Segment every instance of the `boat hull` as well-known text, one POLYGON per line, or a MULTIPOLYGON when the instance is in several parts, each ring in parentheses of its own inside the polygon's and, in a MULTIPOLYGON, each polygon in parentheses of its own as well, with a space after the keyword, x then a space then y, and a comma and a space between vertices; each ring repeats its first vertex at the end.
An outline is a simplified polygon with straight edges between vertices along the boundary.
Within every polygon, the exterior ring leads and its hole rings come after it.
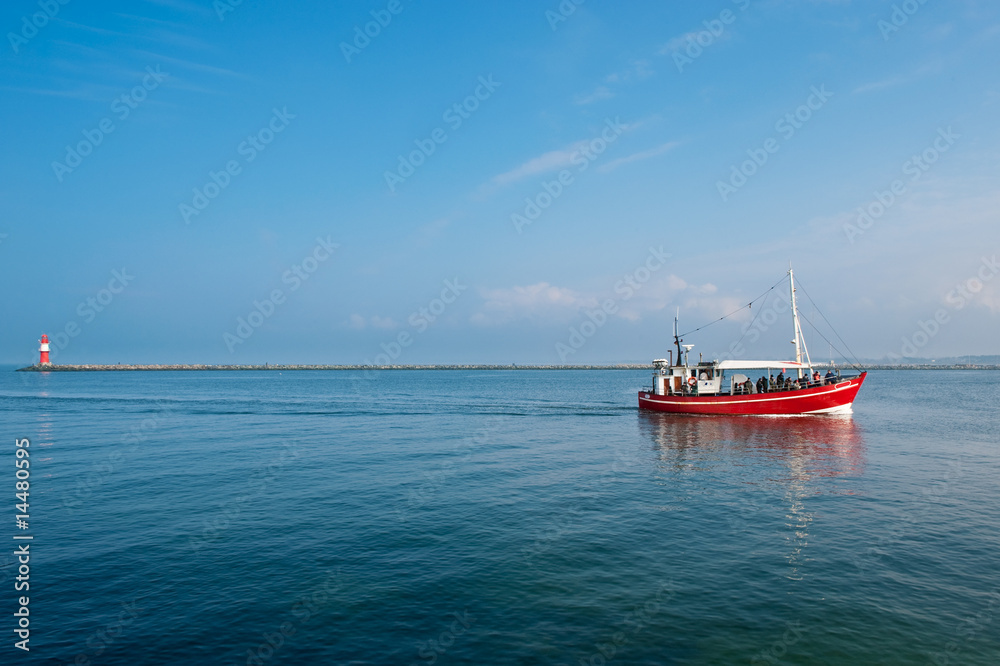
POLYGON ((864 372, 857 377, 834 384, 805 389, 746 395, 719 395, 697 396, 657 395, 649 391, 640 391, 638 395, 639 409, 681 414, 751 415, 790 415, 851 413, 854 398, 868 374, 864 372))

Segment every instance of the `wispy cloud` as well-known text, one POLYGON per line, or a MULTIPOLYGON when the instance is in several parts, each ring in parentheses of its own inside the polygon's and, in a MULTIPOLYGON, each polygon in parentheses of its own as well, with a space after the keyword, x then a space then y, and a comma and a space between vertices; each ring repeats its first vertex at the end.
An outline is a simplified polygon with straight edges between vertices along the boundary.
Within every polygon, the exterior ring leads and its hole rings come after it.
POLYGON ((246 74, 220 67, 166 56, 148 51, 136 49, 135 53, 144 55, 150 58, 155 62, 159 62, 168 63, 196 71, 221 76, 237 78, 250 78, 246 74))
POLYGON ((494 185, 503 186, 516 182, 528 177, 564 168, 570 165, 574 157, 586 145, 587 141, 578 141, 564 148, 547 152, 537 157, 531 159, 511 170, 500 174, 490 179, 494 185))
MULTIPOLYGON (((62 97, 87 101, 107 101, 107 95, 102 93, 98 93, 92 88, 84 89, 78 88, 70 90, 58 90, 38 88, 32 88, 5 86, 0 86, 0 90, 12 92, 20 94, 62 97)), ((112 90, 109 86, 106 90, 112 90)))
MULTIPOLYGON (((574 164, 574 160, 579 160, 592 139, 577 141, 560 149, 549 151, 526 161, 514 168, 493 177, 488 184, 479 188, 478 194, 482 196, 490 194, 494 190, 530 177, 566 168, 574 164)), ((637 121, 622 124, 623 131, 630 132, 639 127, 645 121, 637 121)))
POLYGON ((626 164, 651 158, 668 152, 680 144, 678 141, 672 141, 644 151, 637 152, 627 156, 613 160, 602 165, 597 169, 602 173, 606 173, 626 164))
POLYGON ((605 76, 602 84, 597 86, 592 92, 574 97, 574 103, 578 105, 585 105, 615 97, 615 92, 608 86, 628 83, 647 78, 655 73, 647 60, 635 60, 623 69, 605 76))
POLYGON ((574 100, 574 103, 578 105, 587 105, 599 101, 612 98, 616 95, 607 87, 602 85, 597 87, 594 91, 589 94, 581 96, 577 96, 574 100))
MULTIPOLYGON (((660 47, 657 51, 659 55, 669 56, 676 52, 686 48, 692 41, 697 42, 699 34, 705 31, 691 31, 686 33, 679 35, 671 39, 660 47)), ((731 36, 730 31, 728 30, 720 34, 713 36, 713 43, 730 40, 731 36)))
POLYGON ((661 276, 647 282, 629 298, 623 299, 615 289, 621 282, 602 290, 586 292, 541 282, 532 285, 480 290, 483 304, 469 320, 474 324, 482 326, 501 326, 523 320, 538 324, 564 323, 580 316, 581 310, 598 308, 599 304, 609 299, 615 300, 618 308, 613 316, 635 323, 641 321, 647 314, 659 312, 671 304, 678 304, 704 317, 717 317, 737 309, 741 305, 735 297, 719 295, 717 287, 712 283, 694 284, 672 274, 661 276))
POLYGON ((859 94, 876 90, 880 90, 902 84, 907 80, 903 77, 894 77, 862 85, 852 90, 852 94, 859 94))
POLYGON ((896 76, 862 85, 852 90, 852 94, 860 94, 893 87, 906 84, 940 72, 943 66, 939 61, 935 63, 923 66, 907 74, 896 76))
POLYGON ((738 306, 732 307, 737 299, 717 294, 718 288, 712 283, 697 284, 689 282, 675 274, 670 274, 650 281, 629 300, 621 302, 617 316, 633 323, 639 322, 652 313, 657 313, 670 306, 680 306, 688 313, 701 318, 710 319, 735 310, 738 306))
POLYGON ((78 23, 67 20, 60 17, 56 17, 52 21, 57 22, 76 29, 103 35, 115 37, 120 37, 130 39, 135 36, 118 31, 78 23))
POLYGON ((482 309, 471 317, 471 323, 483 326, 498 325, 521 319, 554 318, 575 314, 580 307, 594 307, 598 304, 596 298, 583 296, 571 289, 552 285, 546 282, 541 282, 532 285, 480 290, 480 295, 484 301, 482 309))
POLYGON ((363 330, 370 326, 379 329, 393 329, 399 326, 398 322, 389 317, 372 316, 368 318, 356 313, 350 316, 347 323, 349 327, 358 330, 363 330))
POLYGON ((629 66, 617 72, 610 74, 605 77, 605 82, 613 84, 618 83, 626 83, 635 80, 641 80, 653 75, 654 71, 650 67, 649 61, 640 59, 632 61, 629 66))
POLYGON ((169 28, 180 31, 190 28, 180 23, 153 18, 151 17, 119 12, 114 12, 113 15, 123 19, 135 22, 147 24, 152 24, 169 28))
POLYGON ((205 16, 214 14, 207 7, 182 0, 143 0, 146 2, 155 5, 187 13, 201 15, 205 16))
POLYGON ((204 50, 208 49, 210 45, 195 37, 191 33, 189 25, 147 17, 121 13, 114 14, 124 20, 136 24, 130 31, 134 36, 148 41, 177 47, 204 50))
POLYGON ((660 55, 669 55, 681 48, 682 48, 692 39, 696 38, 697 32, 692 31, 675 37, 664 44, 657 50, 660 55))
POLYGON ((413 236, 413 241, 417 247, 425 247, 429 245, 445 231, 451 223, 452 219, 448 217, 441 217, 423 225, 417 229, 413 236))

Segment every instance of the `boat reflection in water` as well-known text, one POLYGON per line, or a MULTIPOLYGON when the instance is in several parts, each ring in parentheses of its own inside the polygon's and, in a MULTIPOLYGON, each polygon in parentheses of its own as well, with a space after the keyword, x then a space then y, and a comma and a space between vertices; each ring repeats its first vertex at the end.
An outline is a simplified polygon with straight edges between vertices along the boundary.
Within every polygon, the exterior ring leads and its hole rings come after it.
POLYGON ((748 465, 755 458, 785 464, 795 476, 820 477, 849 476, 860 474, 865 466, 865 452, 863 431, 850 416, 829 416, 821 418, 799 417, 711 416, 685 416, 639 411, 639 428, 642 433, 651 437, 663 461, 682 466, 704 463, 709 459, 729 454, 739 459, 731 462, 748 465))
POLYGON ((784 576, 793 580, 801 580, 814 512, 807 509, 806 500, 818 494, 860 494, 860 479, 866 463, 865 433, 850 416, 810 417, 683 416, 640 411, 638 422, 640 432, 650 437, 661 460, 673 500, 664 510, 684 510, 683 505, 696 493, 702 503, 714 504, 721 510, 728 534, 740 536, 752 550, 762 546, 757 538, 768 540, 764 526, 783 519, 787 530, 780 551, 787 564, 784 576))

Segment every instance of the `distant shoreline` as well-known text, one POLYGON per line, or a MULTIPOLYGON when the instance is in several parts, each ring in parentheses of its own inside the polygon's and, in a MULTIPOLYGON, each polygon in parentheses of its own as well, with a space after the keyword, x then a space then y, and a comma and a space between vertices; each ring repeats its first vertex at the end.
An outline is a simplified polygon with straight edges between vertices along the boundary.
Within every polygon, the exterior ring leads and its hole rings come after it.
MULTIPOLYGON (((245 365, 161 364, 69 365, 56 364, 44 366, 38 364, 15 370, 19 372, 83 372, 106 371, 275 371, 330 370, 364 371, 381 370, 650 370, 652 366, 648 364, 576 365, 520 365, 462 364, 396 365, 245 365)), ((914 364, 878 365, 864 366, 865 370, 1000 370, 1000 365, 970 364, 946 365, 914 364)), ((815 364, 815 367, 829 367, 825 364, 815 364)))

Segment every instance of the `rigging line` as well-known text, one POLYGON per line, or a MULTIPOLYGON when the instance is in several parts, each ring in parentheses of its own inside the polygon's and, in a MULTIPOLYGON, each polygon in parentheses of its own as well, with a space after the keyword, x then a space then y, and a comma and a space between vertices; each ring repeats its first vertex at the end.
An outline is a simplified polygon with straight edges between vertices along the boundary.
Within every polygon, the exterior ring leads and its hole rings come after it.
MULTIPOLYGON (((800 280, 799 285, 802 289, 804 293, 818 313, 826 323, 833 333, 844 346, 853 358, 859 368, 861 363, 857 356, 853 352, 836 330, 819 309, 815 302, 808 293, 802 286, 800 280)), ((814 329, 818 330, 814 325, 814 329)))
POLYGON ((753 328, 754 324, 765 308, 767 299, 769 297, 770 289, 759 308, 757 313, 754 317, 741 336, 734 345, 731 346, 731 350, 737 348, 749 331, 753 328))
POLYGON ((852 367, 858 370, 862 370, 863 369, 859 363, 851 363, 847 356, 828 339, 821 332, 805 315, 800 312, 799 316, 806 320, 817 334, 821 337, 835 350, 846 360, 850 363, 852 367))
POLYGON ((771 287, 760 295, 748 303, 748 305, 743 306, 732 312, 709 323, 692 330, 679 335, 678 337, 683 337, 703 329, 727 318, 741 311, 741 310, 750 307, 755 302, 767 294, 783 282, 785 278, 783 277, 771 287))

